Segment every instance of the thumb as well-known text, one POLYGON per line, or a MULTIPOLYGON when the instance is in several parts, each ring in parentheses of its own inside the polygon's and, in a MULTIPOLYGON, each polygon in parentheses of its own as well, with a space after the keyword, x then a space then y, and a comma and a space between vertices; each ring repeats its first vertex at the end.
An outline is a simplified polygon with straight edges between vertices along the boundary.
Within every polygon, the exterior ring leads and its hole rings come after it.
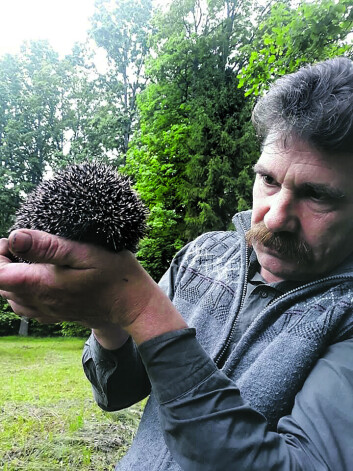
POLYGON ((44 263, 58 265, 65 265, 75 267, 82 266, 85 259, 83 254, 80 253, 84 247, 80 244, 42 231, 25 229, 20 229, 12 232, 9 237, 9 249, 14 255, 23 260, 31 262, 44 263))
POLYGON ((21 254, 26 252, 31 248, 32 244, 32 238, 30 234, 23 231, 21 231, 17 230, 17 231, 12 232, 9 237, 9 247, 12 253, 15 254, 21 254))

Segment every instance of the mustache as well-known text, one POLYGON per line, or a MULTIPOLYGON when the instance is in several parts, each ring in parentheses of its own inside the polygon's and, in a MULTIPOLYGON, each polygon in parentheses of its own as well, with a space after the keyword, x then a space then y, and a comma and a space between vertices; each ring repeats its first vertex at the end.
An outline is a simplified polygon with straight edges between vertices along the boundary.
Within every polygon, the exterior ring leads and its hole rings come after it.
POLYGON ((264 223, 261 222, 254 225, 246 234, 246 240, 249 246, 252 246, 255 241, 270 249, 272 249, 289 258, 297 260, 300 263, 310 263, 312 260, 312 250, 308 244, 304 241, 299 239, 296 235, 288 232, 282 232, 274 233, 268 230, 264 223))

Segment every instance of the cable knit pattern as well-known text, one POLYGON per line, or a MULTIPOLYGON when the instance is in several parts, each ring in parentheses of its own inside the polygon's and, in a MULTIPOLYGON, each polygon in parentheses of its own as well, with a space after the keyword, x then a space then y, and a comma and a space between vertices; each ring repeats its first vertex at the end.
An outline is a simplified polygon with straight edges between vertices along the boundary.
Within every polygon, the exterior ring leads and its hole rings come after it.
MULTIPOLYGON (((329 276, 293 290, 277 299, 258 315, 224 363, 223 370, 237 385, 246 401, 265 416, 271 429, 275 430, 279 418, 290 413, 295 397, 315 363, 329 345, 353 336, 353 280, 351 259, 329 276)), ((161 286, 169 295, 190 326, 196 328, 198 340, 211 357, 217 362, 222 356, 222 352, 231 335, 233 325, 241 313, 241 304, 246 283, 248 256, 244 234, 250 224, 251 212, 244 212, 235 217, 236 232, 217 232, 204 234, 186 247, 177 255, 170 269, 161 281, 161 286)), ((179 466, 172 460, 165 446, 158 422, 158 406, 152 394, 134 443, 128 454, 116 467, 120 470, 133 469, 131 458, 143 453, 144 459, 148 461, 142 469, 157 470, 180 470, 179 466), (142 450, 148 450, 148 459, 142 450)))

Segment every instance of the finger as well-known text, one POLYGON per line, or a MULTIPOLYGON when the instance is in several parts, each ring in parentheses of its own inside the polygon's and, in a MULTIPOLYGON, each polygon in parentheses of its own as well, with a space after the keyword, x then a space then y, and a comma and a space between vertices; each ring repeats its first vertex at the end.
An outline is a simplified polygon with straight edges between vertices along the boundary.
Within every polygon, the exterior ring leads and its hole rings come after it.
POLYGON ((92 256, 91 252, 98 250, 94 246, 76 242, 57 236, 41 231, 24 229, 20 229, 12 232, 9 237, 9 248, 13 254, 27 261, 40 263, 44 263, 79 268, 88 268, 92 256))
POLYGON ((8 291, 0 290, 0 295, 3 299, 7 300, 12 298, 13 294, 13 293, 8 291))
POLYGON ((13 256, 9 249, 9 244, 8 239, 4 238, 1 238, 0 241, 0 258, 2 262, 10 263, 13 259, 13 256))
POLYGON ((6 255, 10 253, 9 250, 9 248, 8 239, 4 238, 1 238, 0 241, 0 255, 6 255))
POLYGON ((14 301, 9 301, 9 304, 14 313, 22 317, 35 318, 40 317, 40 313, 36 310, 29 307, 21 304, 14 301))
POLYGON ((49 268, 48 270, 49 265, 41 265, 22 263, 14 263, 7 261, 4 257, 0 257, 0 291, 7 291, 19 293, 25 293, 28 289, 36 289, 44 282, 50 282, 53 278, 53 274, 51 274, 49 268))
POLYGON ((21 303, 17 303, 12 301, 10 301, 10 305, 14 313, 21 317, 25 317, 27 318, 34 319, 43 324, 52 324, 58 322, 49 316, 39 312, 35 309, 28 306, 22 305, 21 303))
POLYGON ((7 301, 10 303, 10 301, 15 302, 13 303, 24 305, 31 309, 35 310, 35 305, 28 300, 23 296, 19 296, 14 293, 15 292, 5 291, 0 291, 0 295, 7 301))
POLYGON ((10 251, 9 248, 9 244, 8 239, 4 238, 0 238, 0 268, 12 262, 13 256, 10 251))
POLYGON ((8 297, 8 293, 9 295, 10 293, 6 291, 0 290, 0 296, 4 298, 5 299, 9 298, 8 297))

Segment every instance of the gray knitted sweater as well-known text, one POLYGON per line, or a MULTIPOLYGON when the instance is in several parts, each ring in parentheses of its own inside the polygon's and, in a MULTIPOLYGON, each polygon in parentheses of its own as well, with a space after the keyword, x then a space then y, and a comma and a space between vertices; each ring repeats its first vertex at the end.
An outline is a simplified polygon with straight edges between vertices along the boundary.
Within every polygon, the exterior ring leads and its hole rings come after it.
MULTIPOLYGON (((237 231, 209 233, 201 236, 178 254, 160 284, 186 319, 189 326, 196 329, 197 339, 212 360, 223 365, 222 370, 238 387, 244 400, 267 419, 269 429, 275 431, 281 417, 291 413, 295 398, 319 358, 323 357, 330 345, 353 338, 353 289, 352 260, 347 260, 345 264, 322 279, 308 283, 279 297, 260 313, 231 352, 226 348, 231 340, 234 326, 241 311, 245 294, 249 254, 245 244, 244 233, 250 225, 250 212, 237 214, 234 220, 237 231)), ((117 466, 118 470, 176 471, 181 469, 171 456, 165 444, 158 414, 159 407, 152 391, 137 434, 130 450, 117 466)), ((97 346, 93 347, 91 339, 86 348, 84 359, 86 373, 94 385, 96 400, 105 409, 119 408, 119 384, 129 382, 128 374, 122 377, 117 368, 108 369, 102 366, 104 354, 97 346), (96 368, 95 375, 88 371, 96 368)), ((136 353, 129 353, 137 363, 140 361, 136 353)), ((131 351, 136 352, 135 346, 130 345, 131 351)))

